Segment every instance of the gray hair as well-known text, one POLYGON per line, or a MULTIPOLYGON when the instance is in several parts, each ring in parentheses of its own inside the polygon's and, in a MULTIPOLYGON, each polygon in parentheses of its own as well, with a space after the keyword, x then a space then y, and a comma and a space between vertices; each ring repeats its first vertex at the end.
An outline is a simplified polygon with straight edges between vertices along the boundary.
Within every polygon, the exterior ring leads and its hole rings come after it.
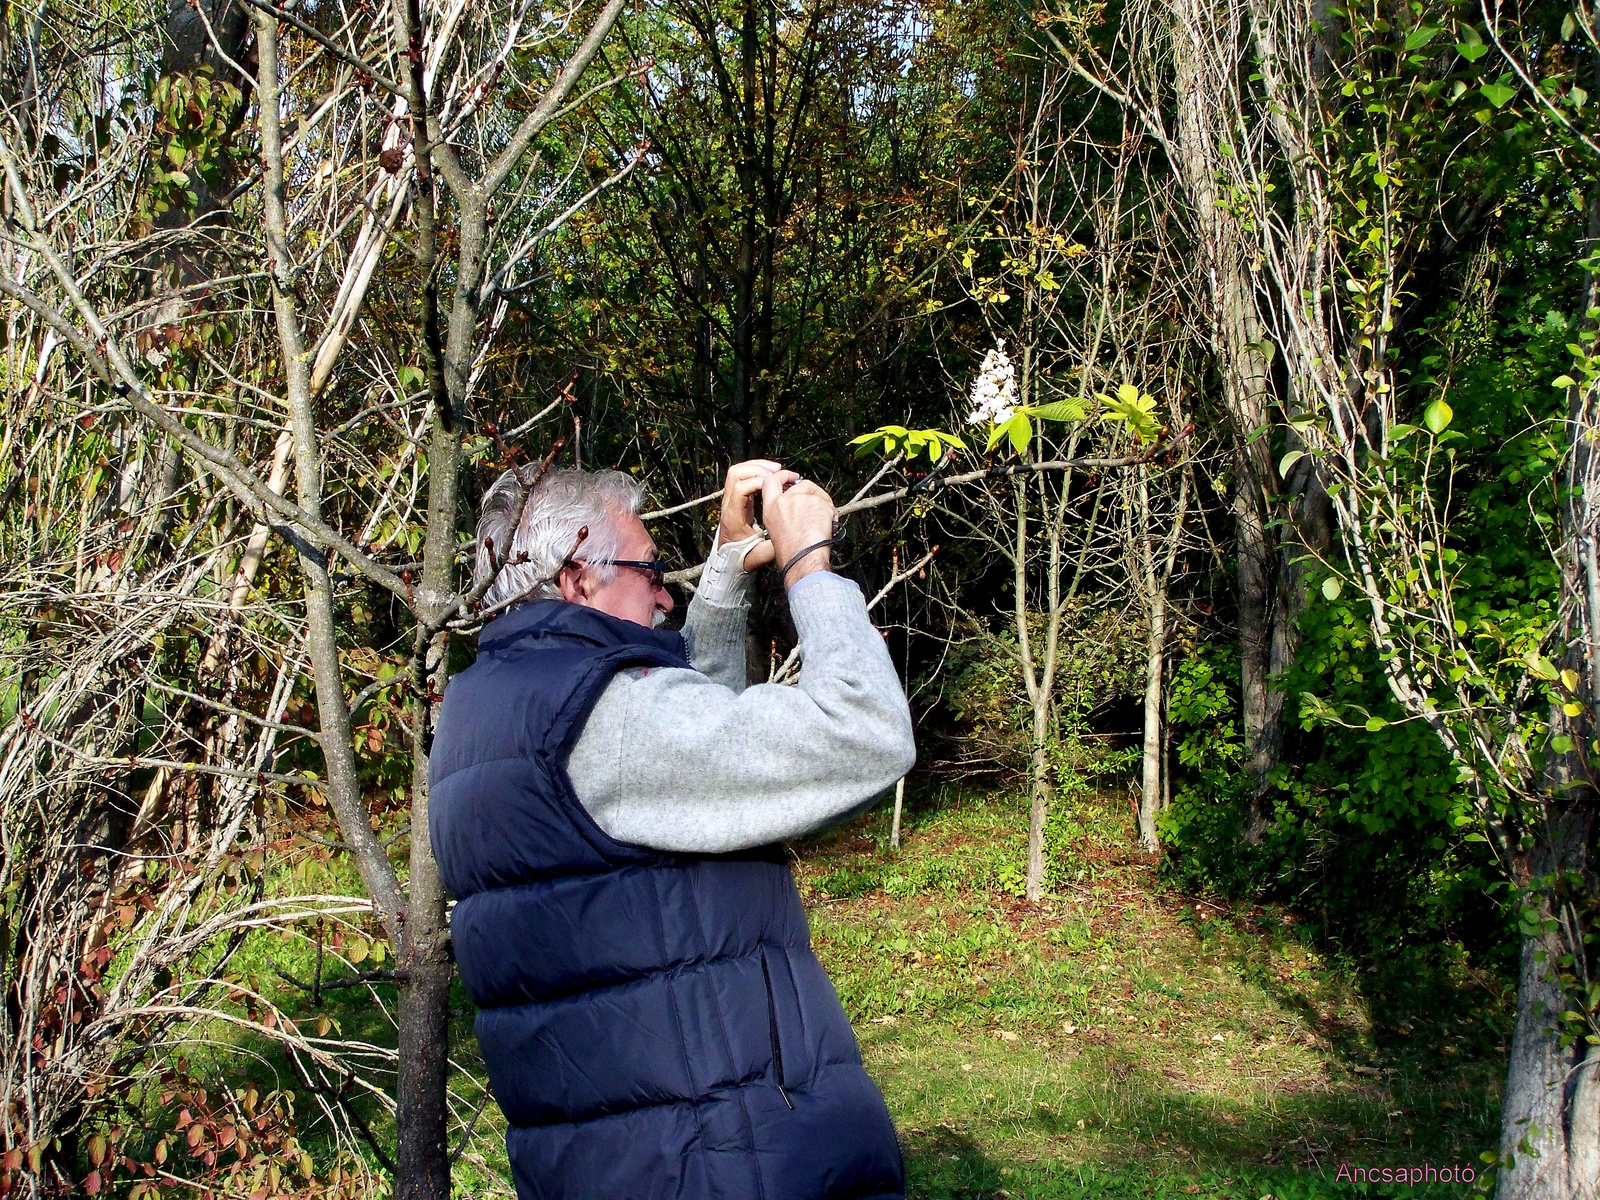
MULTIPOLYGON (((589 530, 577 556, 591 561, 616 558, 620 545, 617 517, 640 512, 646 496, 641 486, 630 477, 614 471, 552 470, 529 491, 521 474, 515 469, 504 472, 483 497, 478 525, 474 582, 477 587, 500 570, 481 600, 486 608, 512 599, 561 598, 558 575, 583 526, 589 530)), ((591 568, 602 584, 614 577, 617 567, 597 563, 591 568)))

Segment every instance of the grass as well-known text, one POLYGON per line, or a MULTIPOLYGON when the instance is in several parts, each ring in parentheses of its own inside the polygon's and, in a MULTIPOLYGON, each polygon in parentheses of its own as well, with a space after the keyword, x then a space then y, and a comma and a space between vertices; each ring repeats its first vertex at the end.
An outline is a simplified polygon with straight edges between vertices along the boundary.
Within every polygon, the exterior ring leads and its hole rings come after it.
POLYGON ((815 944, 857 1028, 868 1068, 879 1081, 903 1136, 916 1197, 1144 1194, 1312 1195, 1343 1190, 1338 1168, 1471 1164, 1496 1141, 1504 1014, 1497 998, 1464 970, 1384 977, 1329 958, 1285 914, 1258 909, 1233 912, 1165 890, 1152 864, 1130 851, 1131 824, 1124 796, 1101 793, 1065 824, 1058 843, 1061 875, 1049 900, 1032 906, 1008 894, 1024 854, 1022 800, 1005 795, 929 798, 911 808, 902 851, 888 855, 883 811, 801 848, 796 872, 811 909, 815 944))
MULTIPOLYGON (((901 851, 887 851, 888 807, 796 848, 795 873, 811 914, 814 942, 857 1029, 867 1068, 880 1083, 903 1138, 913 1197, 929 1200, 1023 1197, 1207 1196, 1285 1200, 1349 1194, 1463 1195, 1467 1184, 1349 1186, 1337 1178, 1340 1169, 1472 1164, 1496 1141, 1506 1011, 1498 995, 1463 964, 1434 959, 1378 971, 1331 957, 1289 914, 1266 908, 1229 909, 1164 887, 1152 862, 1133 852, 1126 796, 1102 792, 1052 821, 1053 893, 1036 906, 1019 899, 1025 818, 1022 799, 1005 793, 920 793, 912 789, 901 851)), ((491 1103, 454 1175, 459 1192, 509 1197, 499 1113, 491 1103)), ((308 1001, 271 975, 273 965, 308 974, 306 945, 256 938, 235 964, 304 1024, 308 1001)), ((471 1006, 457 984, 451 1054, 460 1067, 458 1113, 466 1119, 478 1101, 484 1070, 471 1034, 471 1006)), ((323 1007, 346 1036, 393 1046, 390 1020, 362 993, 330 992, 323 1007)), ((314 868, 302 886, 318 892, 336 887, 347 869, 336 863, 314 868)), ((301 1138, 312 1148, 329 1145, 330 1130, 308 1118, 301 1138)), ((228 1070, 226 1051, 217 1051, 215 1070, 228 1070)))

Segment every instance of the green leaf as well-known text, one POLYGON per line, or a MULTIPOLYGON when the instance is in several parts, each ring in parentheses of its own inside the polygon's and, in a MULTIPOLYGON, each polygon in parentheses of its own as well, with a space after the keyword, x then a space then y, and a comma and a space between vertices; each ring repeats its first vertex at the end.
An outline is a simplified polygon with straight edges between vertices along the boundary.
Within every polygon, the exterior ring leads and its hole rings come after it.
POLYGON ((1481 43, 1476 44, 1458 43, 1455 48, 1459 54, 1470 62, 1475 62, 1488 52, 1489 47, 1481 43))
POLYGON ((1369 732, 1377 732, 1382 730, 1387 727, 1388 722, 1383 718, 1377 716, 1373 716, 1368 718, 1365 724, 1365 729, 1369 732))
POLYGON ((1570 41, 1576 31, 1576 23, 1574 14, 1570 12, 1565 15, 1562 23, 1560 33, 1561 41, 1570 41))
POLYGON ((1398 424, 1390 428, 1389 435, 1389 441, 1396 442, 1403 440, 1417 431, 1418 426, 1407 424, 1398 424))
POLYGON ((1560 677, 1558 670, 1550 660, 1530 650, 1524 656, 1524 661, 1535 676, 1549 682, 1557 682, 1560 677))
POLYGON ((1338 599, 1342 591, 1342 583, 1338 578, 1330 576, 1322 582, 1321 589, 1323 594, 1327 600, 1334 601, 1338 599))
POLYGON ((1002 424, 992 426, 989 435, 986 447, 986 452, 992 452, 1005 435, 1007 426, 1002 424))
POLYGON ((1564 374, 1558 377, 1553 381, 1552 386, 1558 388, 1568 388, 1576 386, 1576 380, 1569 375, 1564 374))
POLYGON ((1152 395, 1141 393, 1135 385, 1123 384, 1118 387, 1115 399, 1104 394, 1096 394, 1106 410, 1101 415, 1101 421, 1122 423, 1143 442, 1153 442, 1160 434, 1162 427, 1154 415, 1155 401, 1152 395))
POLYGON ((1496 83, 1484 83, 1479 89, 1481 93, 1496 109, 1502 108, 1515 96, 1515 88, 1496 83))
POLYGON ((1033 435, 1032 425, 1031 421, 1025 413, 1019 413, 1006 423, 1006 431, 1014 448, 1019 455, 1025 453, 1033 435))
POLYGON ((1564 735, 1559 735, 1552 738, 1550 743, 1552 750, 1560 754, 1571 753, 1574 749, 1574 743, 1572 738, 1564 735))
POLYGON ((1414 31, 1405 38, 1404 49, 1410 51, 1419 49, 1427 45, 1442 30, 1438 27, 1425 27, 1414 31))
POLYGON ((1290 471, 1297 462, 1306 455, 1306 451, 1294 450, 1283 455, 1278 465, 1279 476, 1287 480, 1290 471))
POLYGON ((187 150, 175 139, 167 145, 167 156, 175 168, 181 168, 185 163, 187 156, 187 150))
POLYGON ((1449 405, 1441 399, 1437 399, 1430 403, 1424 413, 1424 422, 1428 429, 1436 436, 1444 432, 1451 422, 1453 415, 1453 411, 1449 405))
POLYGON ((1087 411, 1082 402, 1075 400, 1060 400, 1039 406, 1030 410, 1031 415, 1041 419, 1055 421, 1081 421, 1086 419, 1087 411))

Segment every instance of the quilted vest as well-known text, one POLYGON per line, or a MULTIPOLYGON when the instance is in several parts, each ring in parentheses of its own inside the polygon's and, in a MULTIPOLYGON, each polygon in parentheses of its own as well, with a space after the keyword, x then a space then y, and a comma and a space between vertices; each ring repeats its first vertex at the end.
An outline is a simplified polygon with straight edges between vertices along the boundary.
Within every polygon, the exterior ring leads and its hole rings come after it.
POLYGON ((430 761, 429 831, 444 882, 456 900, 450 930, 460 973, 478 1009, 475 1028, 494 1094, 508 1122, 507 1147, 519 1200, 860 1200, 903 1196, 903 1165, 884 1099, 861 1066, 858 1045, 835 992, 811 948, 806 917, 781 848, 712 857, 671 854, 616 842, 597 826, 575 795, 564 764, 595 702, 618 669, 688 666, 681 637, 559 601, 536 601, 500 617, 480 635, 478 660, 448 684, 430 761))

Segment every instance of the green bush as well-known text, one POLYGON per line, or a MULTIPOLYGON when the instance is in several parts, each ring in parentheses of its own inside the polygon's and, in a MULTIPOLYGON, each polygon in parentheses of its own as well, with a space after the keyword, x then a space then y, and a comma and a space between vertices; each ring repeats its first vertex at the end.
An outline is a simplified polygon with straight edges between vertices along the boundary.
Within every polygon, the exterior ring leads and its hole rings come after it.
MULTIPOLYGON (((1324 938, 1366 960, 1405 956, 1425 946, 1444 951, 1455 945, 1500 953, 1504 920, 1490 892, 1489 866, 1481 847, 1467 841, 1457 827, 1464 798, 1437 740, 1421 723, 1394 723, 1379 731, 1322 729, 1290 748, 1304 765, 1278 768, 1270 826, 1258 846, 1244 838, 1252 780, 1245 757, 1239 708, 1237 654, 1232 646, 1202 645, 1175 670, 1169 709, 1178 750, 1172 804, 1160 820, 1166 878, 1183 891, 1208 892, 1237 899, 1268 899, 1292 905, 1324 938)), ((1348 624, 1323 609, 1306 614, 1302 662, 1334 658, 1346 663, 1371 649, 1356 643, 1348 624)), ((1346 696, 1359 686, 1369 709, 1382 705, 1382 680, 1374 670, 1346 683, 1346 696)), ((1289 685, 1308 679, 1303 667, 1289 685)))

